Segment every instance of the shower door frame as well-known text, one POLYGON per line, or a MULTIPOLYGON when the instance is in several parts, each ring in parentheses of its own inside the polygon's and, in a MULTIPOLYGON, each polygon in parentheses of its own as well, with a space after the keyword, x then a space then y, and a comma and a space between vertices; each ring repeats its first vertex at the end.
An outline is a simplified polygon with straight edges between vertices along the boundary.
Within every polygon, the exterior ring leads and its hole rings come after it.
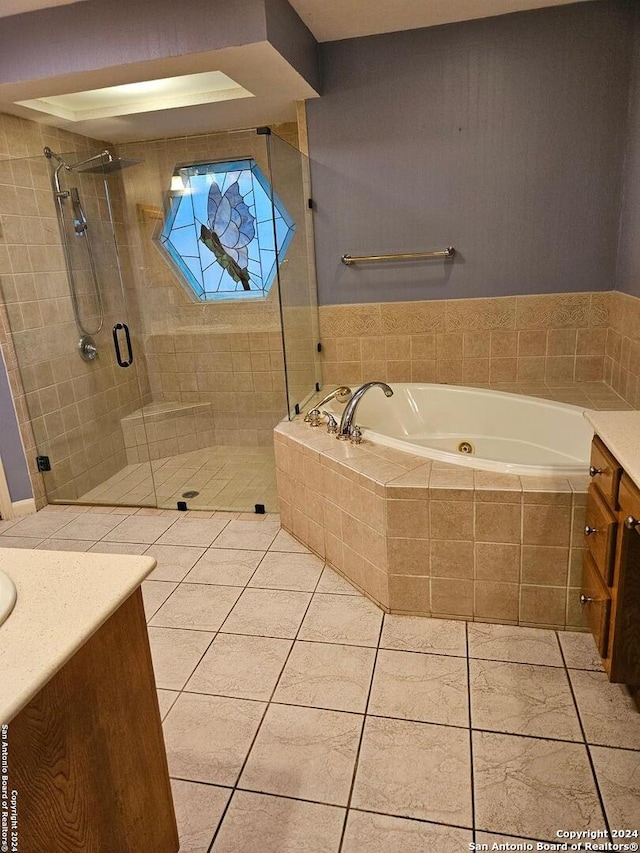
MULTIPOLYGON (((65 276, 66 288, 43 286, 44 292, 36 292, 35 301, 55 299, 58 303, 53 323, 49 323, 42 310, 41 324, 36 328, 9 325, 15 350, 30 422, 34 430, 36 456, 49 457, 53 472, 58 464, 66 464, 61 483, 56 484, 39 465, 47 503, 55 504, 157 507, 156 491, 150 462, 142 463, 148 465, 149 501, 142 497, 132 500, 94 496, 84 500, 84 495, 99 487, 127 464, 124 443, 118 435, 119 424, 117 418, 143 408, 144 394, 137 369, 132 379, 118 383, 119 370, 131 366, 135 359, 131 351, 125 359, 120 357, 110 327, 115 322, 113 332, 127 330, 132 310, 125 286, 112 203, 112 188, 104 171, 91 196, 81 193, 96 209, 98 218, 88 215, 88 225, 100 235, 94 246, 97 255, 104 254, 105 264, 96 263, 96 278, 90 293, 95 293, 96 317, 100 317, 99 357, 94 362, 97 374, 89 363, 81 370, 75 359, 80 359, 79 346, 72 342, 53 348, 56 338, 53 332, 52 347, 32 359, 38 330, 49 331, 60 323, 65 342, 67 335, 85 337, 79 318, 73 309, 69 265, 74 259, 71 244, 67 250, 68 229, 74 227, 62 209, 64 201, 57 195, 51 168, 47 168, 49 192, 53 193, 51 213, 40 213, 41 217, 58 221, 53 245, 61 251, 63 264, 39 275, 65 276), (115 419, 104 432, 96 432, 95 446, 103 445, 95 462, 90 437, 86 430, 87 418, 83 408, 89 412, 89 422, 103 423, 107 417, 115 419), (57 406, 43 412, 40 402, 35 410, 31 397, 39 398, 42 389, 51 389, 57 406), (84 489, 80 482, 97 465, 105 465, 105 475, 84 489), (59 416, 62 431, 53 433, 39 425, 47 414, 59 416), (49 361, 53 371, 50 379, 41 379, 37 373, 49 361), (101 309, 96 288, 100 288, 104 303, 104 313, 101 309), (67 386, 64 399, 57 394, 62 385, 67 386), (62 411, 73 409, 67 423, 62 411), (79 395, 76 390, 75 381, 82 387, 79 395), (101 401, 96 408, 93 402, 97 397, 101 401), (65 367, 64 372, 56 371, 58 367, 65 367), (108 474, 110 465, 116 469, 108 474)), ((9 158, 5 163, 39 164, 40 157, 9 158)), ((16 292, 13 299, 17 307, 30 298, 16 292)), ((15 506, 5 510, 6 499, 1 502, 3 512, 16 516, 15 506)), ((73 162, 82 157, 74 153, 66 156, 73 162)), ((83 251, 80 269, 86 270, 83 251)), ((43 173, 39 189, 45 190, 43 173)), ((63 158, 53 155, 58 162, 63 158)))

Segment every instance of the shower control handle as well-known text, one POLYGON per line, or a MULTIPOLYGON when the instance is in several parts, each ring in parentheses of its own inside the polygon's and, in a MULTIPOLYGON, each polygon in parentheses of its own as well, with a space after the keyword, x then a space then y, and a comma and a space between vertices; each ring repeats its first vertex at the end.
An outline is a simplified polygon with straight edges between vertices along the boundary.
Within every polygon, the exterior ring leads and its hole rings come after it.
POLYGON ((130 333, 127 324, 121 323, 116 323, 113 328, 113 339, 117 362, 120 367, 125 368, 129 367, 133 362, 133 354, 130 333), (120 348, 119 331, 124 330, 128 354, 128 358, 123 360, 120 348))

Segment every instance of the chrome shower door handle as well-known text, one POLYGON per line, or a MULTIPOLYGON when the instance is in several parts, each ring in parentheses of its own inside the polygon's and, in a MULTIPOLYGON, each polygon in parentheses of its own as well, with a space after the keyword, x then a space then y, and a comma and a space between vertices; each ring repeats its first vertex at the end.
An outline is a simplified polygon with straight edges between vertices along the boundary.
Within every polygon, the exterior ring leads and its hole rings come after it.
POLYGON ((126 323, 116 323, 113 328, 113 338, 116 357, 119 366, 123 368, 129 367, 133 362, 133 354, 129 329, 126 323), (120 348, 119 331, 124 329, 128 355, 128 359, 123 359, 120 348))

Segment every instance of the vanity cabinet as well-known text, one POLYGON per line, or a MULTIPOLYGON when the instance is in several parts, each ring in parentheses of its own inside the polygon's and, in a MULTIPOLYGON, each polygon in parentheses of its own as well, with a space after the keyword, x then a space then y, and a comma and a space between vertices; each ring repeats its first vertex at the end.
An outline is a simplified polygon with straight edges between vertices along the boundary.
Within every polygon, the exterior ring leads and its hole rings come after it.
POLYGON ((141 591, 139 587, 29 702, 8 725, 8 789, 18 791, 19 849, 26 853, 177 853, 179 845, 141 591))
POLYGON ((624 683, 633 687, 640 686, 640 490, 624 471, 622 467, 599 438, 595 436, 592 447, 590 472, 591 480, 587 498, 582 595, 585 616, 595 639, 610 681, 624 683))

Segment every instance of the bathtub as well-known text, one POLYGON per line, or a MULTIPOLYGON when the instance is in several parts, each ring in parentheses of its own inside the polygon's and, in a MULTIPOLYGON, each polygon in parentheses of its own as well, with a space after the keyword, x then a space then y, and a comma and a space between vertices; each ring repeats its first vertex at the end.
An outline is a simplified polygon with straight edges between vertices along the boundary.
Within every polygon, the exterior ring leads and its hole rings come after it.
MULTIPOLYGON (((488 471, 537 476, 546 475, 569 476, 585 473, 588 468, 593 431, 584 418, 580 407, 533 397, 485 389, 437 384, 399 383, 391 385, 395 395, 387 399, 380 388, 371 388, 360 401, 355 420, 362 430, 364 439, 429 459, 488 471)), ((339 418, 345 406, 333 402, 331 409, 339 418)))

